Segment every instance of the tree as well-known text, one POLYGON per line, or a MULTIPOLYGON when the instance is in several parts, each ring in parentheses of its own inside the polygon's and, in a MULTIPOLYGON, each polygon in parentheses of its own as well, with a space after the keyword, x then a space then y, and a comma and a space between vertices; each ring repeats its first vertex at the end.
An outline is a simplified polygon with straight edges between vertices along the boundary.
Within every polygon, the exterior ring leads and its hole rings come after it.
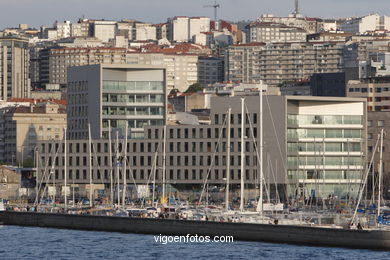
POLYGON ((31 168, 34 167, 34 160, 31 158, 27 158, 29 159, 24 160, 23 165, 23 167, 27 168, 31 168))
POLYGON ((172 95, 177 96, 179 92, 179 90, 177 89, 172 89, 169 94, 170 95, 172 95))
POLYGON ((184 92, 187 93, 195 93, 199 91, 202 91, 203 89, 202 85, 199 83, 195 83, 191 85, 190 85, 186 91, 184 92))

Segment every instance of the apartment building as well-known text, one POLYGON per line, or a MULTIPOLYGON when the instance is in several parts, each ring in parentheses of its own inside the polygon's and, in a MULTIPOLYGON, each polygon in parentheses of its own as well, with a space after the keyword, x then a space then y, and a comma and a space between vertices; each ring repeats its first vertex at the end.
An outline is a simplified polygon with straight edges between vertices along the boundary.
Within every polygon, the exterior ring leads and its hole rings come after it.
POLYGON ((371 171, 374 172, 374 180, 371 173, 369 179, 370 183, 377 182, 379 167, 379 153, 380 149, 375 150, 375 146, 378 140, 378 136, 383 128, 385 134, 383 148, 383 176, 384 192, 390 189, 390 164, 389 160, 390 146, 389 138, 387 138, 386 133, 390 133, 390 117, 389 113, 390 109, 390 77, 379 77, 375 78, 370 78, 358 80, 352 80, 347 83, 347 96, 365 98, 367 101, 367 108, 368 112, 367 119, 367 132, 368 158, 371 159, 373 153, 376 153, 371 171))
POLYGON ((173 18, 168 19, 168 28, 167 26, 168 34, 168 40, 176 42, 191 42, 194 36, 203 32, 210 32, 210 18, 206 17, 194 17, 178 16, 173 18))
POLYGON ((262 80, 266 85, 275 86, 285 82, 291 82, 303 80, 308 80, 313 73, 327 73, 344 72, 344 66, 343 54, 344 44, 342 43, 328 42, 328 43, 252 43, 230 46, 226 52, 225 59, 225 80, 232 81, 238 81, 246 83, 258 83, 262 80))
POLYGON ((322 22, 318 19, 305 17, 299 14, 298 15, 292 14, 288 16, 283 17, 279 17, 275 16, 272 14, 262 14, 257 20, 257 22, 264 23, 278 23, 283 24, 287 26, 300 28, 306 31, 308 34, 315 33, 318 31, 318 27, 320 27, 321 23, 322 22))
POLYGON ((167 93, 174 89, 184 92, 191 85, 198 82, 198 56, 190 54, 175 54, 153 53, 155 52, 147 53, 143 53, 136 52, 132 53, 127 53, 126 57, 128 64, 151 65, 163 66, 166 67, 166 73, 167 93))
POLYGON ((116 32, 116 21, 94 20, 96 21, 92 21, 91 28, 91 36, 93 36, 99 39, 103 42, 107 43, 111 40, 115 38, 116 32))
POLYGON ((59 39, 71 37, 71 23, 70 21, 58 22, 59 21, 55 22, 54 27, 57 31, 57 39, 59 39))
POLYGON ((62 140, 63 138, 64 129, 66 126, 66 113, 65 109, 56 103, 48 102, 42 102, 44 103, 32 104, 29 106, 21 106, 2 109, 1 122, 2 126, 0 129, 4 131, 1 135, 5 137, 1 141, 4 148, 0 161, 13 165, 22 165, 28 161, 31 163, 34 157, 34 150, 38 141, 49 140, 53 143, 53 140, 62 140))
POLYGON ((346 92, 348 97, 352 97, 367 98, 367 111, 390 111, 390 77, 378 77, 376 78, 370 78, 358 80, 352 80, 348 81, 347 86, 346 92))
POLYGON ((39 56, 40 55, 39 74, 40 79, 38 84, 42 87, 47 84, 58 84, 62 86, 66 86, 67 80, 67 69, 72 66, 78 66, 102 63, 109 63, 126 64, 126 48, 109 48, 105 47, 83 48, 62 48, 54 47, 52 48, 46 48, 40 51, 39 56))
POLYGON ((90 30, 91 24, 88 20, 89 19, 81 19, 76 23, 72 23, 70 27, 71 31, 70 33, 72 37, 88 37, 90 36, 91 28, 90 30))
POLYGON ((347 79, 354 79, 356 80, 361 78, 381 76, 382 75, 386 75, 388 72, 386 68, 386 64, 388 63, 388 58, 386 53, 390 53, 390 40, 386 39, 360 39, 358 38, 346 44, 344 54, 345 66, 345 70, 347 74, 347 79))
POLYGON ((29 64, 29 57, 28 40, 26 39, 10 37, 0 37, 0 99, 3 100, 14 97, 22 98, 29 97, 30 93, 29 64))
POLYGON ((371 14, 366 16, 346 19, 339 25, 340 30, 346 32, 348 32, 356 34, 362 34, 379 30, 389 30, 390 28, 390 17, 386 16, 381 16, 377 14, 371 14))
POLYGON ((223 62, 222 58, 204 57, 199 58, 203 53, 193 54, 187 49, 156 49, 146 50, 145 52, 133 51, 129 51, 124 48, 92 47, 79 47, 75 48, 65 47, 53 47, 40 50, 38 54, 34 55, 34 81, 34 86, 38 88, 43 88, 49 84, 57 84, 65 88, 67 81, 67 71, 69 67, 104 63, 105 64, 129 64, 152 65, 165 66, 167 69, 167 86, 168 92, 173 89, 183 92, 191 85, 199 81, 208 84, 223 80, 223 62))
POLYGON ((287 26, 283 24, 278 23, 266 22, 255 22, 248 25, 249 32, 247 42, 306 42, 306 32, 304 29, 300 28, 287 26))
POLYGON ((143 128, 148 125, 164 125, 166 116, 166 72, 164 68, 160 66, 145 65, 103 64, 98 64, 94 65, 70 67, 68 73, 68 88, 67 92, 68 100, 68 133, 70 139, 84 139, 88 138, 88 125, 90 125, 91 135, 93 139, 108 138, 110 128, 121 129, 121 135, 124 136, 124 130, 128 127, 128 133, 129 138, 141 138, 144 133, 143 128))
POLYGON ((134 40, 141 41, 153 40, 157 40, 157 29, 155 25, 144 23, 137 23, 135 24, 136 36, 134 40))
MULTIPOLYGON (((258 158, 255 144, 259 142, 259 95, 233 97, 216 97, 211 99, 210 125, 166 125, 166 160, 163 160, 163 126, 145 126, 143 139, 130 139, 125 146, 122 139, 111 143, 106 139, 93 140, 93 154, 97 154, 93 160, 92 171, 93 183, 104 184, 107 193, 111 174, 122 182, 125 175, 129 186, 134 183, 143 185, 155 177, 151 167, 156 164, 156 181, 159 186, 163 183, 162 164, 166 163, 166 183, 178 187, 185 184, 187 188, 207 183, 215 185, 225 185, 227 173, 232 185, 239 185, 242 173, 245 179, 245 186, 254 188, 259 183, 258 158), (118 150, 122 159, 127 149, 127 169, 120 166, 118 177, 115 172, 118 158, 110 158, 110 146, 113 154, 118 150), (231 135, 231 157, 227 158, 227 130, 231 135), (247 111, 245 119, 241 115, 241 98, 244 98, 247 111), (244 150, 245 173, 240 171, 241 149, 244 150), (226 125, 228 107, 232 109, 230 130, 226 125), (226 172, 226 165, 229 158, 231 173, 226 172), (241 143, 241 134, 245 134, 245 143, 241 143), (241 120, 244 120, 244 129, 241 129, 241 120)), ((324 197, 331 195, 356 197, 361 181, 364 160, 366 153, 366 120, 365 99, 285 96, 264 96, 263 109, 263 131, 264 135, 263 144, 264 178, 275 194, 276 183, 282 199, 292 196, 300 195, 307 198, 311 196, 324 197), (279 169, 271 173, 271 167, 279 169)), ((88 189, 88 185, 91 180, 88 173, 88 140, 75 140, 68 143, 68 167, 67 178, 83 189, 88 189)), ((64 178, 63 155, 60 143, 42 142, 39 147, 41 160, 54 165, 54 172, 47 180, 62 185, 64 178), (55 151, 59 151, 58 158, 55 158, 55 151)))
POLYGON ((204 87, 210 84, 213 84, 218 82, 222 82, 224 79, 224 58, 220 57, 212 57, 200 56, 198 59, 198 83, 202 84, 204 87))

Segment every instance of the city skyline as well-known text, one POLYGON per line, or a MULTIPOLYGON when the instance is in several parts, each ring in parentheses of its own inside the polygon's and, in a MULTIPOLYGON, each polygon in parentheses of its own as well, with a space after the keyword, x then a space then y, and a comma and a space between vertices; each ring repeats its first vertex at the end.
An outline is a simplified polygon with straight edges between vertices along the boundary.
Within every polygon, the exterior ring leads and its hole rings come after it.
MULTIPOLYGON (((213 17, 213 12, 212 8, 205 8, 202 6, 212 4, 213 0, 201 0, 197 1, 187 0, 166 0, 162 1, 154 0, 135 1, 116 0, 116 2, 100 0, 86 0, 82 1, 76 0, 61 1, 55 0, 39 0, 35 1, 27 0, 16 0, 3 3, 3 8, 0 9, 0 28, 15 27, 21 23, 26 23, 33 27, 38 27, 44 25, 50 25, 55 21, 69 20, 75 21, 83 16, 87 18, 120 20, 121 19, 136 19, 142 21, 154 23, 165 22, 168 17, 179 16, 202 16, 213 17), (19 8, 23 5, 23 9, 19 8)), ((331 18, 347 17, 365 15, 371 13, 390 14, 390 7, 387 1, 383 0, 374 0, 369 3, 365 0, 343 0, 342 2, 335 0, 322 1, 318 0, 300 0, 300 7, 301 13, 308 17, 331 18), (336 4, 338 8, 333 8, 336 4), (353 9, 350 8, 353 3, 353 9)), ((218 14, 219 18, 232 21, 249 20, 255 19, 264 13, 272 13, 279 16, 285 16, 293 12, 294 6, 294 0, 280 0, 272 2, 261 2, 253 0, 246 0, 238 1, 242 9, 237 9, 238 0, 221 0, 217 2, 222 6, 218 10, 218 14)))

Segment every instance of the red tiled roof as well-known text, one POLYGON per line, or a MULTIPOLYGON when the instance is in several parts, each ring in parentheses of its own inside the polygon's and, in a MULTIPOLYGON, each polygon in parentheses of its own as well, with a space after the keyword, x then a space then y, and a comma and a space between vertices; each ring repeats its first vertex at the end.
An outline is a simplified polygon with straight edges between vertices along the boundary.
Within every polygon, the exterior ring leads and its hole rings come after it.
MULTIPOLYGON (((42 114, 46 114, 46 111, 44 107, 33 107, 33 111, 32 112, 30 107, 22 106, 20 106, 15 108, 14 113, 27 113, 42 114)), ((62 108, 59 108, 58 110, 58 114, 66 114, 66 110, 62 108)))
POLYGON ((141 47, 141 52, 154 53, 179 54, 187 54, 196 53, 200 51, 206 51, 210 50, 211 51, 208 47, 200 45, 193 44, 187 43, 181 43, 173 46, 172 47, 168 46, 163 46, 155 44, 148 44, 141 47))
POLYGON ((262 42, 249 42, 251 43, 236 44, 231 46, 239 47, 242 46, 242 47, 251 46, 265 46, 266 44, 262 42))
POLYGON ((36 103, 48 102, 52 102, 57 104, 66 106, 67 105, 67 101, 66 100, 52 99, 42 99, 24 98, 10 98, 6 101, 11 102, 28 102, 33 104, 36 103))

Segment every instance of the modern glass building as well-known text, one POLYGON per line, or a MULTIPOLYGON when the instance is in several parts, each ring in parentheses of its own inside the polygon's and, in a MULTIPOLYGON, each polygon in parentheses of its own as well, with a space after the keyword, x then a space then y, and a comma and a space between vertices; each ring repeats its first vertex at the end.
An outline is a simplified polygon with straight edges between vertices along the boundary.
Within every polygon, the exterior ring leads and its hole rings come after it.
POLYGON ((70 68, 68 74, 68 117, 69 138, 74 139, 88 138, 88 123, 91 123, 91 134, 93 139, 108 138, 110 126, 113 129, 121 129, 121 134, 128 125, 128 138, 142 138, 144 134, 144 126, 151 125, 163 126, 165 122, 166 98, 165 69, 160 67, 152 66, 99 64, 95 65, 76 67, 70 68))
POLYGON ((330 196, 347 197, 356 197, 364 171, 365 146, 366 142, 365 137, 365 111, 363 102, 350 102, 340 99, 336 102, 326 101, 313 103, 305 100, 289 102, 292 110, 288 110, 287 121, 287 162, 288 194, 293 195, 324 197, 330 196), (294 103, 299 105, 298 109, 294 109, 294 103))
MULTIPOLYGON (((288 96, 263 96, 263 175, 265 182, 264 188, 272 199, 278 196, 285 201, 289 198, 323 198, 332 195, 340 197, 356 197, 365 167, 366 157, 366 100, 355 98, 288 96)), ((230 160, 230 184, 239 186, 241 178, 241 148, 244 153, 244 174, 246 189, 258 190, 260 177, 257 149, 260 139, 260 107, 258 95, 248 95, 229 97, 211 97, 210 117, 211 125, 168 124, 166 130, 165 169, 166 183, 173 185, 184 185, 189 189, 205 182, 215 185, 225 185, 228 174, 226 161, 230 160), (231 107, 230 126, 230 159, 227 153, 227 112, 231 107), (245 97, 245 108, 247 116, 244 122, 244 145, 241 140, 242 126, 241 101, 245 97)), ((150 182, 153 176, 153 165, 156 165, 156 183, 161 184, 163 180, 164 151, 163 146, 163 126, 157 125, 144 126, 142 139, 128 139, 126 154, 123 144, 119 149, 122 156, 127 158, 126 169, 120 169, 125 175, 119 175, 119 179, 125 176, 128 182, 144 185, 150 182)), ((88 159, 88 138, 68 141, 68 163, 69 179, 74 178, 74 182, 85 190, 90 181, 88 159)), ((92 166, 94 183, 104 184, 106 188, 109 187, 112 168, 116 159, 110 155, 110 145, 108 139, 93 140, 96 162, 92 166)), ((42 142, 38 148, 43 162, 55 161, 53 178, 59 186, 63 181, 63 154, 59 148, 62 143, 42 142), (54 158, 58 149, 58 161, 54 158)), ((130 103, 124 112, 121 106, 114 106, 114 102, 103 101, 101 107, 116 107, 116 113, 122 110, 126 115, 102 115, 99 120, 118 120, 134 120, 137 125, 137 114, 126 114, 128 110, 136 113, 140 102, 130 103)), ((108 101, 115 92, 111 88, 107 94, 103 89, 102 96, 108 94, 108 101)), ((115 145, 111 145, 111 155, 116 152, 115 145)), ((99 133, 107 132, 106 128, 102 127, 99 133)), ((136 94, 125 94, 127 99, 136 94)), ((143 118, 139 120, 158 120, 143 118)), ((149 102, 152 94, 148 94, 149 102)), ((120 145, 125 142, 121 138, 120 145)))

